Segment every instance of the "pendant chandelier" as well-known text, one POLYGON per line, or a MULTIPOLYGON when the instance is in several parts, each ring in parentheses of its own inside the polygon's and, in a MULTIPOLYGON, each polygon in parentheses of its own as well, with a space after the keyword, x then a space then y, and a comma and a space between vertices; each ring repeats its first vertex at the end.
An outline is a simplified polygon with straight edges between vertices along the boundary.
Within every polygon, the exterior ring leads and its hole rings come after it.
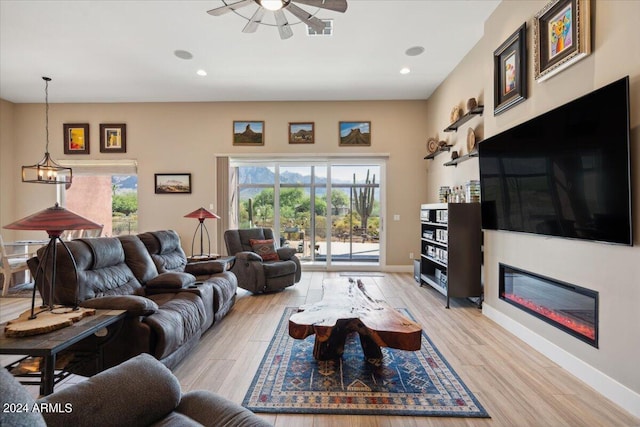
POLYGON ((36 164, 28 166, 22 166, 22 182, 45 184, 70 184, 72 181, 72 169, 60 165, 51 158, 49 151, 49 121, 48 84, 51 78, 47 77, 41 77, 45 82, 45 100, 46 104, 45 117, 46 144, 44 157, 36 164))

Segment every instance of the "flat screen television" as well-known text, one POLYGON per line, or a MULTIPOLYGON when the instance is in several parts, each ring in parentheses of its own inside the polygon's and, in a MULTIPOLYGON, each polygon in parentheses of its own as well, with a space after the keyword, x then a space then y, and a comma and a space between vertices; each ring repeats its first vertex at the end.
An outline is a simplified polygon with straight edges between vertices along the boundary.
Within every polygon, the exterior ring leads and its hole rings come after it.
POLYGON ((481 194, 482 228, 489 230, 504 230, 628 245, 632 245, 632 233, 630 155, 629 76, 621 79, 481 142, 478 146, 481 194))

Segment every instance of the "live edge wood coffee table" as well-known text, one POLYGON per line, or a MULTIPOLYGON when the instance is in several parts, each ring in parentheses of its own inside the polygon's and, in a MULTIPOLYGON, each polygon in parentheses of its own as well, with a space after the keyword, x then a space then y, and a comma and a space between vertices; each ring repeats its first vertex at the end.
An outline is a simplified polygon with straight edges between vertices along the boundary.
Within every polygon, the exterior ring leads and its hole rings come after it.
POLYGON ((368 294, 363 283, 352 279, 338 279, 323 281, 323 297, 320 302, 300 307, 298 312, 292 315, 289 320, 289 335, 296 339, 303 339, 315 333, 315 341, 313 355, 317 360, 331 360, 342 356, 347 335, 353 332, 358 332, 362 349, 366 360, 373 365, 380 366, 382 362, 382 352, 380 347, 387 347, 417 352, 421 346, 421 326, 405 317, 383 300, 376 300, 368 294))

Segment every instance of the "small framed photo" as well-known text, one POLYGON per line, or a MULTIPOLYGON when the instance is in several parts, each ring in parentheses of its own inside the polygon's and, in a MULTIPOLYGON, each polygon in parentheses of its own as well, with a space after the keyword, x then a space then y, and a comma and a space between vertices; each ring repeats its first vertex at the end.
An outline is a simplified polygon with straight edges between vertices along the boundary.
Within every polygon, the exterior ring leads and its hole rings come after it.
POLYGON ((540 83, 579 61, 590 54, 591 48, 590 0, 551 0, 534 18, 535 70, 535 79, 540 83))
POLYGON ((126 153, 126 124, 100 124, 100 153, 126 153))
POLYGON ((265 125, 264 121, 233 121, 233 145, 240 146, 257 146, 264 145, 264 131, 265 125))
POLYGON ((341 121, 339 124, 339 131, 340 137, 339 142, 339 146, 371 146, 371 121, 341 121))
POLYGON ((155 178, 155 194, 191 194, 191 173, 180 173, 174 174, 162 173, 154 174, 155 178))
POLYGON ((526 41, 526 21, 522 26, 507 39, 494 53, 494 116, 503 112, 526 99, 527 95, 527 64, 526 41))
POLYGON ((289 144, 311 144, 315 143, 315 139, 314 122, 289 122, 289 144))
POLYGON ((64 140, 64 154, 90 154, 89 141, 89 124, 63 124, 64 140))

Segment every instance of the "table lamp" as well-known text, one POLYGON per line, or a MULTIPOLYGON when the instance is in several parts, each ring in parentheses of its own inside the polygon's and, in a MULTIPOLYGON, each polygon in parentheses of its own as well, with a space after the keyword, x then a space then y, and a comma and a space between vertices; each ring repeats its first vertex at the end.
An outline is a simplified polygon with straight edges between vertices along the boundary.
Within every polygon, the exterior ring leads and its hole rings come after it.
POLYGON ((220 219, 220 217, 213 213, 202 207, 198 209, 184 216, 184 217, 189 218, 195 218, 199 220, 199 223, 197 227, 192 240, 192 244, 191 251, 192 257, 200 257, 204 258, 210 256, 210 239, 208 231, 204 223, 205 219, 209 218, 216 219, 220 219), (194 255, 193 249, 194 247, 196 236, 200 229, 200 255, 194 255), (208 245, 208 252, 206 255, 203 251, 203 235, 205 231, 207 235, 208 245))
MULTIPOLYGON (((56 203, 53 207, 48 208, 4 226, 5 229, 22 230, 43 230, 47 232, 50 240, 43 252, 41 260, 34 276, 34 286, 32 296, 31 314, 29 319, 35 319, 40 312, 35 313, 35 297, 38 277, 41 271, 45 276, 42 288, 43 307, 48 307, 48 311, 54 312, 54 297, 56 274, 57 242, 59 241, 68 253, 71 259, 77 274, 77 270, 75 260, 71 252, 65 243, 60 237, 63 231, 67 230, 90 229, 96 229, 102 226, 60 206, 56 203), (45 291, 46 287, 46 277, 45 270, 48 264, 47 260, 51 260, 51 278, 47 296, 45 291)), ((76 291, 76 302, 74 309, 78 308, 76 291)))

